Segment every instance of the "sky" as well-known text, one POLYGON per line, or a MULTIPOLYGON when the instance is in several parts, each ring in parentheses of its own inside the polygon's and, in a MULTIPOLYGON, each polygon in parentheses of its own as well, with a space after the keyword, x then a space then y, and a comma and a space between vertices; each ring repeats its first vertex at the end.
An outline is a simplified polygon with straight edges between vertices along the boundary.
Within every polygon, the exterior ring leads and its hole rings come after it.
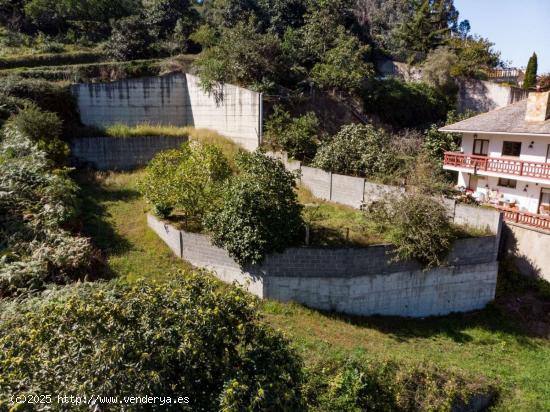
POLYGON ((538 60, 539 74, 550 73, 550 0, 455 0, 454 4, 460 13, 460 20, 466 19, 470 21, 472 34, 478 34, 488 39, 495 44, 494 48, 501 51, 503 61, 510 61, 513 67, 525 67, 533 52, 537 52, 538 60))

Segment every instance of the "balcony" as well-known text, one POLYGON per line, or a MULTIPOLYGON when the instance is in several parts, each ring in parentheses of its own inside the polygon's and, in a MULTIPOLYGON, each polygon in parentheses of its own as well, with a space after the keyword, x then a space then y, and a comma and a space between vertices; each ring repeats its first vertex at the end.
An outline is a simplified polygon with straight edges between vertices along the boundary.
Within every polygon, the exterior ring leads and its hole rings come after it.
POLYGON ((475 173, 480 172, 488 172, 518 177, 517 178, 523 177, 550 181, 550 163, 533 162, 504 158, 473 155, 467 155, 462 153, 452 152, 446 152, 444 155, 444 166, 451 167, 470 169, 475 173))
POLYGON ((550 231, 550 215, 535 214, 510 208, 500 206, 495 208, 503 213, 505 221, 519 224, 547 231, 550 231))

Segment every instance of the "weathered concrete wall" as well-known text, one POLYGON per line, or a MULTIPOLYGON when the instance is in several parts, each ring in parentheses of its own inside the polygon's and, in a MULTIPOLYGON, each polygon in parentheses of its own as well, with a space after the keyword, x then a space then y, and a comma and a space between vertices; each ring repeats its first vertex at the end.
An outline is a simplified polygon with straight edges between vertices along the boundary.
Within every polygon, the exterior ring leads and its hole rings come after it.
POLYGON ((464 112, 470 110, 477 112, 485 112, 508 105, 527 98, 528 93, 516 87, 512 87, 493 82, 471 79, 461 79, 459 82, 459 89, 457 103, 457 108, 460 112, 464 112))
POLYGON ((148 215, 149 226, 165 241, 175 254, 197 266, 209 269, 226 282, 237 282, 252 293, 263 298, 273 298, 285 301, 296 301, 318 309, 331 310, 360 315, 380 314, 418 317, 481 309, 494 298, 498 266, 495 256, 497 240, 494 236, 472 239, 461 239, 456 242, 448 258, 449 265, 424 272, 415 261, 389 262, 390 246, 384 245, 361 248, 289 248, 285 252, 268 256, 263 263, 242 269, 228 256, 226 251, 211 245, 208 237, 177 230, 148 215))
POLYGON ((515 262, 517 267, 521 273, 527 276, 538 276, 550 282, 550 234, 531 228, 527 228, 510 223, 505 223, 503 236, 504 242, 504 250, 507 256, 511 257, 515 262))
POLYGON ((188 139, 184 137, 145 136, 141 137, 118 138, 112 137, 79 138, 73 139, 71 143, 71 155, 75 164, 90 164, 98 170, 129 170, 141 166, 145 166, 157 153, 161 151, 178 147, 188 139))
MULTIPOLYGON (((335 174, 318 169, 301 165, 300 161, 290 160, 285 152, 267 152, 269 156, 280 160, 288 170, 301 172, 300 183, 309 190, 316 198, 335 202, 356 208, 360 208, 362 204, 369 205, 389 195, 403 195, 406 189, 402 187, 372 183, 363 178, 335 174)), ((500 236, 500 232, 502 225, 502 214, 495 210, 460 204, 451 199, 437 198, 447 210, 450 219, 457 225, 464 225, 488 231, 500 236)))
POLYGON ((261 113, 262 109, 261 94, 232 85, 224 85, 219 94, 215 95, 206 93, 201 89, 197 78, 189 74, 176 73, 163 76, 129 79, 106 83, 77 84, 73 86, 73 93, 77 100, 82 122, 89 126, 104 127, 119 123, 134 125, 145 123, 178 126, 193 126, 197 128, 209 128, 231 138, 247 149, 252 150, 258 147, 261 137, 261 113))

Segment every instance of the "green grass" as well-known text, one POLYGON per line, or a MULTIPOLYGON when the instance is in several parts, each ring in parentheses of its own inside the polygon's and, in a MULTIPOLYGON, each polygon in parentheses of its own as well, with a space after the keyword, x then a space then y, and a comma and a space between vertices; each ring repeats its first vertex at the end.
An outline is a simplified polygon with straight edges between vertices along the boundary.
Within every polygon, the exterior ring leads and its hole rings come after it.
MULTIPOLYGON (((383 317, 351 317, 311 310, 296 304, 288 304, 265 300, 260 306, 266 320, 290 338, 309 368, 331 360, 337 361, 350 357, 366 360, 395 360, 406 365, 428 362, 452 370, 461 370, 473 377, 483 376, 498 382, 502 394, 492 410, 499 411, 550 411, 550 341, 523 334, 519 326, 501 307, 494 305, 482 311, 423 320, 411 320, 383 317)), ((135 189, 136 180, 142 172, 98 174, 93 180, 88 176, 79 178, 84 192, 85 226, 97 244, 107 253, 109 266, 116 275, 132 281, 140 277, 156 281, 164 279, 175 271, 190 268, 187 264, 178 260, 161 240, 147 228, 145 216, 147 206, 135 189)))
POLYGON ((87 234, 92 237, 93 241, 106 255, 109 269, 115 276, 132 281, 142 278, 154 280, 161 280, 166 279, 179 270, 189 269, 191 266, 177 258, 172 253, 154 232, 150 231, 147 226, 146 217, 147 205, 140 195, 136 188, 136 182, 142 172, 138 171, 131 173, 101 173, 81 175, 77 177, 82 188, 84 225, 87 234))

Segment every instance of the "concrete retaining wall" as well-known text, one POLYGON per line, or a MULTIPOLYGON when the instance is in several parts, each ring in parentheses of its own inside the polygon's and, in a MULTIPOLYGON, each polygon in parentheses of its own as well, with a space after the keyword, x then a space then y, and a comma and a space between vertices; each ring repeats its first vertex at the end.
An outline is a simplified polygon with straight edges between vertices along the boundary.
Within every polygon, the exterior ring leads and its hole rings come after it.
MULTIPOLYGON (((283 162, 287 170, 300 172, 300 184, 310 190, 315 197, 324 200, 331 201, 356 208, 360 208, 362 204, 368 205, 380 200, 389 195, 401 195, 405 193, 405 188, 395 186, 372 183, 363 178, 334 174, 320 169, 304 166, 299 161, 289 160, 287 154, 283 152, 267 152, 268 155, 283 162)), ((447 210, 450 219, 457 225, 464 225, 488 231, 500 236, 502 224, 502 214, 495 210, 461 204, 451 199, 437 198, 447 210)))
POLYGON ((533 229, 510 223, 505 223, 503 237, 504 241, 504 252, 515 261, 517 267, 521 273, 527 276, 538 276, 550 282, 550 234, 533 229))
POLYGON ((145 136, 141 137, 117 138, 111 137, 77 138, 72 140, 71 145, 71 155, 75 164, 89 164, 99 170, 129 170, 141 166, 145 166, 157 153, 161 151, 178 147, 188 139, 184 137, 145 136))
POLYGON ((168 245, 176 255, 198 266, 211 270, 221 279, 227 282, 235 281, 259 297, 299 302, 315 308, 360 315, 379 314, 418 317, 447 314, 453 312, 481 309, 494 298, 498 266, 495 259, 497 243, 496 236, 472 239, 463 239, 456 242, 448 259, 450 265, 427 271, 422 271, 415 261, 389 263, 390 246, 381 245, 364 248, 289 248, 285 252, 268 256, 262 264, 241 269, 228 255, 226 251, 211 245, 207 236, 177 230, 152 216, 148 216, 148 224, 168 245))
POLYGON ((457 103, 457 108, 461 113, 470 110, 476 112, 487 112, 516 102, 527 98, 528 92, 516 87, 512 87, 493 82, 470 79, 463 79, 459 81, 459 89, 457 103))
POLYGON ((229 137, 251 151, 257 148, 261 139, 262 107, 261 94, 232 85, 224 85, 218 95, 205 93, 200 87, 198 79, 193 75, 176 73, 163 76, 129 79, 106 83, 75 84, 72 89, 77 100, 82 122, 89 126, 104 127, 119 123, 135 125, 144 123, 179 126, 193 126, 197 128, 209 128, 229 137))

